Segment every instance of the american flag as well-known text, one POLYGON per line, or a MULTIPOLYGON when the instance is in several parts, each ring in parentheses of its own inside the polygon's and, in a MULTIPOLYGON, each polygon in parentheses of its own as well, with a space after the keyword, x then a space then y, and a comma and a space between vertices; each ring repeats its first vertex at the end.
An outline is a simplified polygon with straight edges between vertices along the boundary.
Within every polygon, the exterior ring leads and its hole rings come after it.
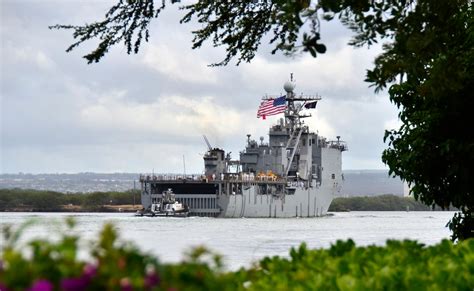
POLYGON ((276 115, 277 114, 285 112, 286 108, 287 108, 285 95, 274 99, 263 100, 259 107, 257 114, 257 118, 262 117, 262 119, 266 119, 266 116, 276 115))

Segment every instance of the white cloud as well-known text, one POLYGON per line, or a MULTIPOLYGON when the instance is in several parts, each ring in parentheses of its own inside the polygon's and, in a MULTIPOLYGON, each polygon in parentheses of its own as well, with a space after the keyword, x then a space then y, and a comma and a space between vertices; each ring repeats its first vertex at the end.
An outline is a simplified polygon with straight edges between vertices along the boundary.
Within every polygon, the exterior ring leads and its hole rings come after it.
MULTIPOLYGON (((373 58, 377 50, 372 51, 364 50, 357 50, 346 45, 334 51, 330 51, 315 58, 307 54, 300 55, 293 58, 289 58, 282 62, 272 62, 270 59, 257 56, 249 66, 242 66, 242 74, 244 81, 250 84, 255 84, 264 85, 268 88, 274 88, 276 79, 280 85, 289 78, 289 73, 292 72, 297 83, 296 90, 305 89, 330 92, 338 90, 343 90, 352 89, 352 91, 347 91, 348 94, 361 94, 356 91, 367 91, 368 84, 363 82, 366 67, 373 58)), ((346 43, 348 39, 340 39, 337 41, 346 43)), ((357 98, 361 96, 347 96, 347 98, 357 98)))
POLYGON ((45 53, 41 50, 29 46, 25 47, 16 47, 11 41, 2 47, 2 55, 8 56, 8 61, 12 64, 22 63, 26 63, 30 65, 35 66, 42 70, 50 70, 55 68, 55 64, 53 60, 45 53))
POLYGON ((225 137, 239 131, 241 125, 244 121, 245 115, 232 108, 216 104, 213 97, 208 96, 194 99, 187 98, 180 96, 163 96, 150 103, 140 103, 123 99, 124 92, 112 92, 106 97, 102 97, 94 104, 86 106, 80 113, 82 122, 86 127, 102 130, 110 130, 118 127, 122 130, 133 132, 147 132, 150 134, 167 135, 197 136, 205 133, 225 137))
POLYGON ((159 45, 148 44, 141 62, 146 66, 170 78, 187 82, 196 83, 213 84, 217 82, 217 78, 216 71, 207 66, 209 62, 200 58, 198 54, 188 49, 186 53, 181 49, 174 49, 171 45, 157 44, 159 45))

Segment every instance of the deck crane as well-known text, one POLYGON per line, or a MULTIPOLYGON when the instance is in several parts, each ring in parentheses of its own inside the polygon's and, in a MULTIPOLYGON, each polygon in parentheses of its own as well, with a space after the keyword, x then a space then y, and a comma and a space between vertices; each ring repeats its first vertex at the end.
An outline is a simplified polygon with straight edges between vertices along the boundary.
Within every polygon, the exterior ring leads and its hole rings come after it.
POLYGON ((210 143, 207 138, 206 135, 203 135, 203 137, 205 141, 205 142, 207 145, 210 151, 211 149, 212 151, 212 145, 211 147, 210 143))

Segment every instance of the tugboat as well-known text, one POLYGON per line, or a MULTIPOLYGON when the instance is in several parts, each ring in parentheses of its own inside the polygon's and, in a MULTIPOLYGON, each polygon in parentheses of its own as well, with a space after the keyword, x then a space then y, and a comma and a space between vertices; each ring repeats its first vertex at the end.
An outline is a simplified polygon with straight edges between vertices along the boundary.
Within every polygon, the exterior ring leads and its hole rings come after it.
POLYGON ((297 95, 294 91, 296 85, 292 77, 283 85, 286 95, 264 95, 256 116, 264 121, 268 115, 285 114, 277 123, 270 127, 268 143, 264 141, 264 137, 260 137, 260 143, 255 140, 248 133, 245 150, 241 151, 239 160, 232 160, 230 154, 219 148, 213 148, 205 136, 203 136, 209 150, 204 154, 204 171, 202 175, 160 175, 150 174, 140 175, 141 191, 141 199, 143 207, 156 215, 171 214, 167 209, 175 207, 174 215, 177 215, 176 206, 167 206, 170 202, 161 198, 163 191, 172 189, 174 196, 188 206, 189 215, 215 217, 316 217, 325 215, 333 198, 340 193, 343 184, 342 163, 342 153, 348 149, 346 143, 337 136, 335 140, 329 140, 310 129, 303 119, 311 116, 310 110, 314 110, 321 97, 317 95, 297 95), (151 210, 158 207, 158 211, 151 210))
POLYGON ((189 213, 189 207, 186 205, 176 200, 176 197, 171 188, 162 193, 161 197, 156 197, 153 202, 149 208, 137 211, 136 216, 166 216, 183 217, 187 217, 189 213))

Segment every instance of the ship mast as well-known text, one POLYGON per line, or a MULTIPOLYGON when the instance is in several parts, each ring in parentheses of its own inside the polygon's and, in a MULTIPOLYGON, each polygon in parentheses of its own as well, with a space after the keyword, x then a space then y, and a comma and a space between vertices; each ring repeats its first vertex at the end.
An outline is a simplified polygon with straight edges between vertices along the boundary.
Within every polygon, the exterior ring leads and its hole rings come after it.
POLYGON ((285 122, 291 133, 293 133, 296 129, 301 127, 302 123, 301 118, 311 117, 311 114, 302 114, 300 113, 306 103, 308 102, 321 100, 321 97, 317 95, 303 95, 297 96, 294 92, 296 85, 293 79, 293 73, 291 73, 289 81, 285 82, 284 87, 286 93, 287 108, 285 112, 285 122), (295 101, 303 101, 303 103, 295 103, 295 101))

